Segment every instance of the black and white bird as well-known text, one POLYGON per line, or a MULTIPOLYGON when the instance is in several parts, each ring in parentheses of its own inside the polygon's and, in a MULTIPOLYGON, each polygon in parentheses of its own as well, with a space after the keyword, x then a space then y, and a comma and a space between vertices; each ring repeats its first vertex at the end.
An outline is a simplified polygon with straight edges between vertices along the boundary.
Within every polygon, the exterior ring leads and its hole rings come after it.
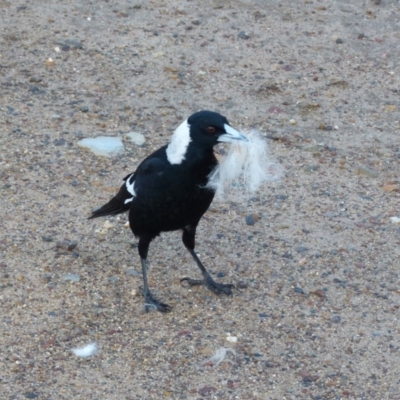
POLYGON ((192 115, 176 129, 169 144, 160 148, 142 161, 135 172, 125 177, 124 183, 117 194, 106 204, 92 213, 89 219, 118 214, 129 211, 129 224, 134 235, 139 238, 138 249, 141 261, 144 287, 142 291, 145 301, 145 309, 155 308, 162 312, 169 312, 171 307, 154 298, 148 286, 147 273, 147 259, 149 246, 152 240, 162 232, 183 230, 182 240, 203 274, 203 280, 184 278, 190 285, 204 285, 217 295, 221 294, 232 295, 233 284, 215 283, 195 252, 195 240, 196 228, 201 218, 209 207, 214 197, 214 191, 206 187, 209 176, 218 163, 212 148, 219 142, 247 141, 246 137, 230 126, 226 118, 216 112, 201 111, 192 115))

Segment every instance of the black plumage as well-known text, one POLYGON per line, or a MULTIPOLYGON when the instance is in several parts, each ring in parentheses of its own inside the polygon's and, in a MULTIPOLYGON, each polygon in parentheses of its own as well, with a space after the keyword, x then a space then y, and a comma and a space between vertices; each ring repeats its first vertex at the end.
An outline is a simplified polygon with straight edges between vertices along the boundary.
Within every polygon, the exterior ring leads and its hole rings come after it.
POLYGON ((162 312, 169 312, 171 307, 155 299, 149 289, 147 279, 147 258, 149 246, 152 240, 162 232, 178 230, 183 230, 182 240, 203 274, 203 280, 184 278, 190 285, 204 285, 217 294, 231 294, 233 285, 217 283, 211 277, 194 251, 196 228, 201 218, 210 206, 214 196, 214 191, 206 187, 209 175, 218 164, 212 148, 219 142, 228 142, 248 139, 230 126, 226 118, 217 113, 209 111, 201 111, 192 115, 177 128, 169 144, 157 150, 141 162, 134 173, 126 176, 118 194, 102 207, 94 212, 89 218, 93 218, 122 213, 128 210, 130 227, 134 235, 139 238, 138 250, 141 260, 144 285, 143 292, 146 310, 153 307, 162 312))

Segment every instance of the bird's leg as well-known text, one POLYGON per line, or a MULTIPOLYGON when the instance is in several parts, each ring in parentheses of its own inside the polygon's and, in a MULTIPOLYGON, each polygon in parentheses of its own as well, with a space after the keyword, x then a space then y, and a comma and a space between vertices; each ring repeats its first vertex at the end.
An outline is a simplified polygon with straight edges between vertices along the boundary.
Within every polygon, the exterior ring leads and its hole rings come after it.
POLYGON ((187 281, 189 285, 193 286, 196 285, 203 285, 216 294, 219 295, 223 293, 228 295, 232 295, 232 289, 235 286, 231 284, 224 284, 215 282, 207 271, 203 264, 201 262, 194 250, 195 244, 195 237, 196 227, 190 226, 184 227, 182 238, 183 243, 190 253, 203 274, 203 279, 199 280, 193 279, 186 277, 180 280, 182 281, 187 281))
POLYGON ((143 295, 145 299, 145 311, 147 312, 151 310, 151 309, 155 309, 161 312, 167 312, 171 311, 171 307, 169 305, 165 304, 154 298, 150 290, 148 285, 147 274, 148 267, 147 266, 147 259, 148 249, 152 238, 140 237, 138 249, 139 249, 139 254, 141 258, 142 271, 144 287, 145 288, 141 289, 143 295))

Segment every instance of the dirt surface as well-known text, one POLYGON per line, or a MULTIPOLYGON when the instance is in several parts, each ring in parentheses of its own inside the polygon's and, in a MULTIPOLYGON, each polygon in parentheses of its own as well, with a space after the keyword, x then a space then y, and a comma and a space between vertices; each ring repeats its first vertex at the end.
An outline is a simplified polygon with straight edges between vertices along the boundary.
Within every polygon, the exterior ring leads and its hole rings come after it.
POLYGON ((278 1, 144 1, 0 0, 0 196, 1 200, 0 275, 0 399, 340 399, 400 399, 400 287, 399 278, 400 218, 399 63, 400 50, 399 1, 282 0, 278 1), (256 128, 268 135, 271 151, 286 171, 282 181, 267 186, 246 203, 215 202, 200 224, 197 237, 197 250, 216 279, 242 288, 231 298, 217 297, 201 287, 190 289, 179 282, 183 276, 199 277, 199 271, 182 244, 179 232, 161 235, 150 247, 150 285, 154 294, 174 308, 170 314, 142 313, 140 264, 135 240, 124 226, 126 217, 87 221, 92 208, 105 203, 142 158, 166 142, 179 123, 200 108, 220 111, 236 129, 256 128), (140 148, 125 140, 125 155, 115 158, 98 157, 76 146, 81 137, 119 136, 132 131, 143 133, 147 141, 140 148), (217 366, 201 364, 222 347, 231 347, 237 354, 217 366), (96 342, 100 352, 89 358, 78 358, 70 349, 96 342), (254 225, 246 225, 246 215, 257 214, 254 225))

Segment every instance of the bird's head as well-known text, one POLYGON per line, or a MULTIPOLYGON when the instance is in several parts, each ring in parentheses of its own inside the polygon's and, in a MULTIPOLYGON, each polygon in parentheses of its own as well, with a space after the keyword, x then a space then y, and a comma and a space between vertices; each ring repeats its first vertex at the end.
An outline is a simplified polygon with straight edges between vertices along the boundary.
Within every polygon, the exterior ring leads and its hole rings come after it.
POLYGON ((218 113, 209 111, 201 111, 192 115, 177 128, 172 137, 171 141, 166 150, 168 159, 171 164, 179 164, 185 159, 189 144, 198 148, 211 148, 219 142, 249 141, 245 136, 230 126, 226 118, 218 113))
POLYGON ((209 111, 200 111, 190 116, 187 121, 190 132, 190 136, 192 140, 207 145, 207 144, 211 147, 215 145, 219 142, 226 142, 247 141, 248 139, 242 134, 230 126, 228 120, 223 116, 215 112, 209 111))

